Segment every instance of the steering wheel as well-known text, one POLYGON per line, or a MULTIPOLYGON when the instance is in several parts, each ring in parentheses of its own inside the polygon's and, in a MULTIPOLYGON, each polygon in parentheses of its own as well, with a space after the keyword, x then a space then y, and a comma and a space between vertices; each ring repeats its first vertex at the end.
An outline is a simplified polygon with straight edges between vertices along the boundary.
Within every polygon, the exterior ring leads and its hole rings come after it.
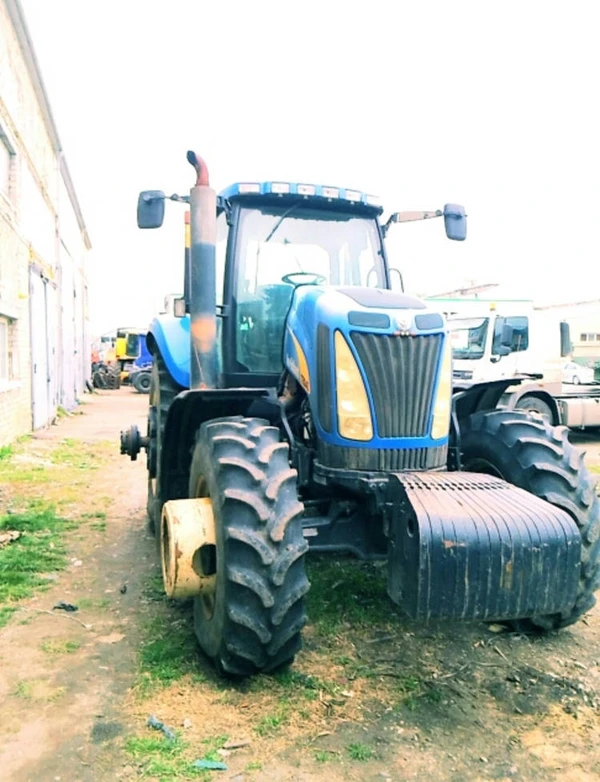
POLYGON ((309 284, 316 285, 324 283, 328 280, 325 276, 311 272, 296 272, 284 275, 281 279, 285 283, 296 287, 303 284, 309 284), (294 282, 293 277, 309 277, 313 279, 306 281, 294 282))

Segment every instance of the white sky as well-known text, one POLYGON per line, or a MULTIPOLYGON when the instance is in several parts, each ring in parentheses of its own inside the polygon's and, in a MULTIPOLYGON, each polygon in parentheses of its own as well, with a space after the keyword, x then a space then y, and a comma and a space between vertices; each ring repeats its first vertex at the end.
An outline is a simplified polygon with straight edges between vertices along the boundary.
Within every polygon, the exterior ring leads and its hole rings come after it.
POLYGON ((600 113, 598 102, 600 8, 592 0, 567 3, 541 0, 390 2, 365 2, 234 0, 210 3, 194 0, 21 0, 65 151, 94 247, 90 267, 92 320, 95 333, 124 324, 147 323, 164 294, 180 290, 183 271, 183 208, 167 203, 168 218, 162 231, 139 232, 134 221, 138 190, 149 188, 184 193, 194 181, 184 155, 190 147, 206 158, 216 190, 238 180, 297 180, 358 188, 381 196, 387 212, 399 209, 437 209, 447 202, 464 203, 469 217, 467 242, 447 242, 441 221, 393 226, 388 247, 391 263, 401 268, 410 291, 434 294, 472 281, 510 283, 523 295, 559 300, 600 298, 600 113))

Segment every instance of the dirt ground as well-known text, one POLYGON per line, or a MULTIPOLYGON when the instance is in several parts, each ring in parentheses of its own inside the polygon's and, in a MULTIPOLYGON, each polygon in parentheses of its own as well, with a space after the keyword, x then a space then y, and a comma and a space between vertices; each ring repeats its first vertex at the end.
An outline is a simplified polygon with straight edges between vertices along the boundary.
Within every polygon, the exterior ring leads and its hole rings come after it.
MULTIPOLYGON (((303 649, 290 672, 240 685, 221 683, 194 647, 190 605, 172 605, 159 594, 155 544, 145 529, 145 457, 133 463, 118 454, 118 432, 135 421, 144 432, 147 398, 125 389, 88 396, 78 412, 33 438, 26 448, 49 451, 66 438, 97 444, 103 455, 102 468, 84 476, 75 502, 83 508, 106 507, 106 524, 83 525, 68 534, 69 567, 50 576, 50 588, 27 600, 0 632, 0 779, 14 782, 202 779, 286 781, 336 780, 563 780, 573 782, 600 780, 600 610, 597 605, 577 626, 540 639, 513 634, 500 625, 416 625, 397 615, 383 593, 383 570, 372 565, 312 561, 309 574, 314 590, 303 649), (150 713, 173 729, 179 737, 175 743, 146 725, 150 713), (228 768, 209 772, 191 767, 191 760, 204 757, 222 762, 228 768), (80 606, 76 613, 52 610, 59 600, 80 606)), ((600 436, 574 435, 573 440, 587 451, 588 465, 600 466, 600 436)))

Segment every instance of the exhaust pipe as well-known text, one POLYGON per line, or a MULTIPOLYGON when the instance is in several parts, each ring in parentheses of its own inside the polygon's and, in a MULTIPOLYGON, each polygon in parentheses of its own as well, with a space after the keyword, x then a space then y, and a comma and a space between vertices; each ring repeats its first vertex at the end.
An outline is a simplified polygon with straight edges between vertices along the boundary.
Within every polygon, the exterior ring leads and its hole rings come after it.
POLYGON ((187 160, 194 168, 197 175, 196 184, 190 191, 190 235, 191 243, 188 275, 191 359, 190 370, 190 389, 208 389, 217 387, 216 298, 216 192, 210 188, 208 170, 204 161, 192 151, 188 151, 187 160))

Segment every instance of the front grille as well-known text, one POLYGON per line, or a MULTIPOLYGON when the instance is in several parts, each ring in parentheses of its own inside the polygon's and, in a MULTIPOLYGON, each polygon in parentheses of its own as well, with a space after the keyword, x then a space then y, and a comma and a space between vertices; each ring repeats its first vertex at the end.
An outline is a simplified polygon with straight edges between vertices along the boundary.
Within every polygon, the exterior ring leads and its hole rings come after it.
POLYGON ((426 437, 443 335, 397 336, 352 332, 351 338, 363 366, 374 403, 377 429, 380 437, 426 437))

